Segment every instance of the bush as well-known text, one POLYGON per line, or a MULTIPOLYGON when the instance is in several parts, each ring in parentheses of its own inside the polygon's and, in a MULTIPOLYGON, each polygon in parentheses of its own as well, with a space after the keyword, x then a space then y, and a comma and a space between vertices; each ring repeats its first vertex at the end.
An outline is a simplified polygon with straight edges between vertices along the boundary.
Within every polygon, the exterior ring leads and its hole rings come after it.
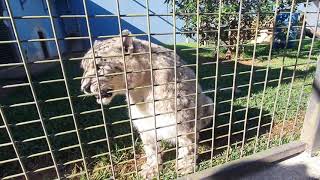
MULTIPOLYGON (((257 21, 259 21, 259 29, 270 28, 273 22, 274 10, 276 6, 276 2, 273 0, 243 0, 242 7, 242 13, 240 27, 240 43, 244 42, 253 38, 255 34, 255 31, 249 28, 256 28, 257 21)), ((219 25, 219 20, 218 16, 220 3, 220 0, 199 0, 199 9, 201 15, 199 25, 200 34, 199 35, 201 43, 207 42, 212 44, 216 44, 218 37, 217 32, 219 25)), ((220 24, 221 31, 220 38, 223 43, 227 45, 232 45, 236 44, 237 38, 237 32, 238 26, 240 5, 239 0, 224 0, 222 5, 221 14, 221 26, 220 24)), ((197 19, 196 15, 185 15, 185 13, 197 13, 197 0, 176 0, 176 14, 178 14, 180 19, 184 20, 183 31, 191 31, 195 32, 197 29, 197 19)), ((281 1, 277 6, 280 11, 290 12, 292 1, 288 0, 289 1, 281 1)), ((289 14, 285 14, 277 17, 277 26, 283 25, 289 14)), ((283 34, 279 31, 278 35, 279 35, 280 42, 284 42, 282 38, 283 34)), ((165 2, 172 5, 173 0, 165 0, 165 2)), ((192 37, 196 34, 189 34, 188 32, 187 37, 192 37)), ((297 34, 292 32, 291 35, 297 34)))

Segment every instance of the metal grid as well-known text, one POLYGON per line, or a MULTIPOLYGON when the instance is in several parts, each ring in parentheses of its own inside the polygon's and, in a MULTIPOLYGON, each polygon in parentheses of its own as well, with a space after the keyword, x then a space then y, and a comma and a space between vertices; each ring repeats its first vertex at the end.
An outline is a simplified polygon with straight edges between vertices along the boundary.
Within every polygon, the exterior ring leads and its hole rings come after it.
MULTIPOLYGON (((235 147, 240 147, 240 158, 248 154, 244 147, 253 142, 253 153, 257 153, 260 139, 263 135, 267 135, 266 149, 271 148, 274 138, 275 117, 278 109, 284 109, 283 119, 281 123, 279 136, 276 140, 276 146, 282 145, 288 123, 288 113, 292 100, 292 93, 295 91, 299 92, 298 104, 295 108, 295 114, 290 139, 294 140, 294 134, 298 127, 304 97, 309 95, 304 90, 311 85, 306 74, 298 75, 297 68, 304 66, 306 71, 315 65, 314 57, 319 51, 314 43, 320 40, 314 35, 311 39, 304 39, 303 30, 297 40, 298 44, 294 57, 294 62, 286 66, 286 58, 290 55, 288 50, 274 55, 273 38, 269 44, 260 45, 256 43, 259 27, 259 15, 271 12, 255 12, 258 19, 254 28, 241 29, 242 7, 248 1, 240 0, 240 11, 232 13, 238 15, 238 29, 229 29, 225 31, 237 31, 237 44, 223 45, 218 37, 217 48, 205 47, 200 44, 201 28, 200 26, 202 16, 217 16, 219 23, 217 28, 209 32, 217 33, 220 38, 221 30, 221 22, 222 10, 225 1, 220 0, 219 12, 200 12, 201 1, 196 1, 196 12, 182 13, 175 13, 176 1, 172 3, 173 13, 165 14, 149 14, 149 1, 145 0, 146 14, 120 14, 120 0, 116 0, 117 15, 89 15, 87 7, 87 1, 83 0, 84 14, 65 15, 53 16, 51 1, 47 0, 45 2, 48 8, 48 16, 23 16, 17 17, 12 14, 12 8, 9 0, 4 0, 8 15, 0 18, 0 20, 8 20, 12 27, 15 40, 1 41, 0 45, 11 43, 17 45, 21 59, 19 63, 0 64, 0 68, 23 66, 27 82, 19 83, 4 82, 1 89, 29 88, 32 99, 27 101, 10 101, 11 96, 20 96, 13 93, 2 102, 0 108, 2 122, 0 128, 6 142, 0 141, 0 153, 9 155, 0 159, 0 166, 7 168, 14 164, 15 170, 0 173, 2 179, 20 178, 33 179, 39 174, 46 175, 53 179, 85 177, 89 179, 96 179, 95 172, 117 179, 136 177, 140 170, 141 163, 145 157, 139 148, 138 135, 134 132, 133 121, 130 110, 131 105, 129 98, 126 104, 118 105, 106 108, 102 105, 89 110, 79 110, 77 103, 81 100, 86 101, 87 96, 94 96, 95 94, 90 95, 76 94, 71 87, 84 78, 79 73, 73 77, 69 75, 67 63, 77 63, 82 60, 82 56, 64 57, 60 49, 60 42, 71 40, 87 40, 94 52, 94 39, 101 39, 118 37, 122 39, 123 35, 93 37, 90 27, 90 18, 117 18, 119 31, 122 32, 121 19, 127 17, 146 17, 147 33, 129 35, 136 37, 147 37, 149 44, 149 52, 143 53, 149 55, 150 68, 151 78, 154 70, 152 66, 152 54, 162 52, 151 52, 151 36, 173 35, 173 50, 168 50, 178 55, 178 47, 176 40, 176 34, 196 34, 196 46, 186 49, 179 49, 181 54, 190 51, 195 51, 195 62, 184 66, 195 68, 196 79, 184 80, 195 82, 197 87, 200 81, 209 80, 215 89, 205 90, 201 93, 212 94, 214 103, 205 105, 214 107, 213 116, 203 118, 212 118, 213 126, 200 130, 201 133, 211 132, 211 137, 194 142, 194 157, 209 154, 209 158, 199 164, 194 163, 194 172, 201 169, 201 164, 210 163, 206 168, 218 165, 214 160, 220 155, 225 156, 220 164, 234 159, 233 154, 235 147), (15 21, 26 19, 49 19, 54 37, 43 39, 36 39, 20 40, 15 21), (58 57, 54 59, 37 60, 29 63, 25 57, 22 43, 43 42, 55 42, 58 57), (76 18, 85 19, 88 36, 59 38, 56 33, 56 26, 55 19, 76 18), (240 33, 246 30, 251 30, 255 32, 252 57, 249 70, 240 71, 240 47, 244 47, 248 44, 240 44, 240 33), (46 80, 39 80, 31 74, 31 64, 56 64, 63 77, 46 80), (173 17, 173 31, 166 33, 151 33, 151 16, 173 17), (56 83, 63 83, 66 95, 42 100, 43 94, 39 93, 39 85, 48 85, 56 83), (194 16, 197 20, 196 31, 185 32, 176 30, 176 19, 180 16, 194 16), (265 96, 271 83, 277 83, 275 97, 271 113, 264 113, 265 96), (250 116, 250 101, 254 100, 253 87, 263 85, 260 104, 256 106, 259 112, 257 116, 250 116), (47 102, 59 105, 59 103, 68 101, 68 111, 63 114, 51 115, 45 110, 47 102), (269 50, 266 68, 256 68, 258 46, 268 46, 269 50), (128 118, 115 121, 108 119, 109 111, 114 110, 121 111, 125 109, 129 111, 128 118), (235 57, 231 60, 220 61, 221 48, 236 47, 235 57), (279 107, 278 103, 282 86, 285 81, 289 81, 288 97, 284 107, 279 107), (55 132, 49 128, 56 127, 51 123, 59 123, 71 117, 72 129, 55 132), (83 117, 93 114, 101 119, 103 123, 84 126, 80 125, 83 117), (272 63, 274 56, 283 56, 278 77, 272 76, 272 63), (216 58, 209 62, 201 62, 201 51, 210 49, 217 52, 216 58), (57 146, 57 137, 74 136, 70 145, 57 146), (124 124, 129 124, 129 133, 114 134, 111 129, 124 124), (213 76, 200 77, 200 69, 203 65, 213 68, 213 76), (25 126, 34 126, 42 132, 34 137, 29 137, 25 126), (104 129, 100 131, 105 137, 96 138, 85 137, 87 132, 99 129, 104 129), (242 75, 249 75, 249 82, 245 84, 238 84, 238 78, 242 75), (130 144, 119 149, 116 142, 121 142, 123 138, 129 138, 130 144), (231 64, 232 73, 219 72, 226 64, 231 64), (257 72, 264 73, 264 81, 255 81, 254 77, 257 72), (247 95, 239 98, 236 91, 242 88, 246 89, 247 95), (235 102, 242 99, 246 102, 244 108, 237 108, 235 102), (232 84, 225 87, 218 86, 231 77, 232 84), (294 83, 297 78, 303 78, 303 83, 298 87, 294 87, 294 83), (45 149, 28 150, 27 146, 45 146, 45 149), (123 152, 129 152, 129 157, 120 159, 117 154, 123 152), (293 68, 291 75, 286 77, 284 71, 288 68, 293 68), (235 124, 243 124, 243 128, 237 131, 233 129, 235 124), (204 150, 198 148, 209 141, 210 147, 204 150), (303 56, 307 56, 307 60, 304 64, 297 61, 303 56), (244 119, 235 118, 236 113, 244 113, 244 119), (102 144, 101 152, 90 152, 102 144), (227 92, 231 92, 231 98, 226 98, 221 95, 227 92), (35 113, 37 117, 33 119, 28 118, 28 113, 35 113), (309 49, 303 51, 302 44, 309 43, 309 49), (227 115, 227 122, 221 124, 220 119, 227 115), (228 130, 222 134, 214 133, 224 128, 228 130), (271 121, 266 123, 262 120, 271 115, 271 121), (33 106, 33 112, 22 110, 33 106), (253 121, 258 123, 252 127, 248 126, 253 121), (24 120, 17 119, 20 112, 24 120), (226 108, 225 104, 231 107, 220 110, 219 106, 226 108), (254 132, 254 136, 249 136, 249 131, 254 132), (121 174, 121 169, 125 169, 125 174, 121 174), (239 139, 234 140, 234 136, 240 136, 239 139), (262 129, 269 129, 262 133, 262 129), (99 168, 95 165, 100 163, 99 168), (69 155, 73 159, 68 159, 69 155)), ((176 139, 175 147, 160 150, 156 144, 156 154, 175 152, 175 158, 162 163, 161 165, 173 165, 174 177, 178 174, 178 134, 170 139, 176 139)), ((280 27, 288 32, 292 28, 291 19, 296 1, 292 1, 290 12, 273 12, 274 16, 272 31, 272 37, 274 37, 276 17, 279 13, 290 13, 289 27, 280 27)), ((155 122, 158 115, 155 110, 155 98, 150 102, 140 102, 139 104, 152 103, 154 108, 153 117, 155 122)), ((175 87, 177 90, 177 69, 178 67, 174 56, 175 66, 171 68, 175 70, 175 87)), ((125 96, 129 97, 129 91, 127 79, 125 78, 126 89, 115 90, 127 92, 125 96)), ((195 96, 196 102, 195 107, 198 107, 198 87, 196 92, 187 96, 195 96)), ((182 110, 177 109, 177 93, 175 89, 175 109, 174 114, 182 110)), ((151 86, 135 88, 151 88, 154 96, 154 85, 152 80, 151 86)), ((305 29, 306 16, 304 16, 303 25, 295 28, 305 29)), ((160 180, 168 169, 156 175, 160 180)), ((125 65, 125 52, 122 44, 122 58, 125 65)), ((129 73, 138 73, 136 72, 127 72, 124 64, 124 78, 129 73)), ((289 40, 289 33, 286 35, 286 50, 289 40)), ((100 85, 98 85, 100 101, 101 97, 100 85)), ((194 121, 196 130, 199 121, 194 121)), ((95 78, 99 79, 99 75, 95 71, 95 78)), ((195 140, 199 134, 194 132, 195 140)), ((193 108, 197 117, 197 108, 193 108)), ((159 144, 157 137, 154 143, 159 144)), ((156 163, 159 171, 160 163, 156 163)), ((276 7, 281 3, 277 0, 276 7)), ((156 124, 153 131, 157 132, 156 124)), ((304 11, 304 15, 311 12, 304 11)), ((319 21, 319 8, 317 14, 319 21)), ((137 55, 142 53, 130 54, 137 55)))

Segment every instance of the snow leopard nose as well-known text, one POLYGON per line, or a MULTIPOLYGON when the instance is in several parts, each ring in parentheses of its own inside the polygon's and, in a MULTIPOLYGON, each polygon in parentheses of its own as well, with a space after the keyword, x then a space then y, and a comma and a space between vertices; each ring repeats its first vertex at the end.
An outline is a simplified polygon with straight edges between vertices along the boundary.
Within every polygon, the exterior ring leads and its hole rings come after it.
POLYGON ((101 91, 101 96, 104 97, 108 98, 112 96, 113 95, 111 91, 112 91, 112 89, 108 89, 105 91, 101 91))
MULTIPOLYGON (((105 91, 106 90, 101 91, 101 97, 104 98, 108 98, 112 97, 113 93, 109 91, 112 91, 112 89, 108 89, 105 91)), ((98 93, 95 97, 98 99, 99 97, 98 93)))

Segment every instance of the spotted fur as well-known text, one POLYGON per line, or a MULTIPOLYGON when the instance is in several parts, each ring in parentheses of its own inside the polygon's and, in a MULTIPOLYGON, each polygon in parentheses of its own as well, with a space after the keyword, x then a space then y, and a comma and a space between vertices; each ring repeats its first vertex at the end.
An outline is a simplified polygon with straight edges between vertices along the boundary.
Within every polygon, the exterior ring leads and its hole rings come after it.
MULTIPOLYGON (((201 85, 196 86, 196 77, 194 72, 191 68, 187 67, 185 62, 177 55, 176 60, 177 71, 176 75, 177 85, 177 99, 175 92, 175 73, 174 68, 175 64, 173 51, 164 47, 155 44, 151 44, 152 55, 150 65, 149 42, 126 36, 122 41, 119 37, 96 42, 94 45, 94 53, 96 64, 93 60, 93 51, 91 48, 84 56, 81 66, 84 70, 81 85, 81 89, 86 93, 92 93, 99 94, 98 89, 98 82, 94 75, 96 70, 99 76, 99 81, 102 97, 97 96, 97 103, 109 104, 112 98, 117 95, 126 95, 126 80, 129 91, 127 99, 131 104, 130 108, 134 126, 139 133, 143 142, 147 160, 142 167, 141 173, 143 177, 148 179, 157 173, 157 164, 163 162, 160 154, 157 161, 156 149, 159 144, 155 144, 156 140, 164 140, 174 144, 176 139, 176 133, 179 135, 178 142, 179 146, 178 157, 178 167, 183 174, 192 172, 195 161, 193 154, 194 153, 194 142, 198 140, 194 135, 195 123, 196 87, 198 88, 197 119, 197 131, 206 126, 212 121, 212 100, 202 93, 201 85), (125 66, 124 63, 122 53, 122 44, 125 55, 125 66), (177 103, 177 112, 175 116, 175 103, 177 103), (124 67, 126 68, 127 79, 124 74, 124 67), (157 129, 155 131, 155 119, 157 129), (152 66, 153 72, 150 71, 152 66)), ((123 33, 129 35, 128 30, 123 33)))

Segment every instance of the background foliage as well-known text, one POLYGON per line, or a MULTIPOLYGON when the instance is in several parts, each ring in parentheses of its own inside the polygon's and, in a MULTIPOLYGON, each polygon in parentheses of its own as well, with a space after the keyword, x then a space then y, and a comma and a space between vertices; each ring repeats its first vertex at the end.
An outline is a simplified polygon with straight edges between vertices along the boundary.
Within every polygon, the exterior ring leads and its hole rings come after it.
MULTIPOLYGON (((255 32, 255 28, 257 24, 259 20, 259 30, 268 28, 272 28, 272 24, 274 16, 274 10, 276 6, 276 2, 273 0, 243 0, 241 12, 240 31, 239 38, 240 36, 240 42, 253 39, 255 32)), ((200 0, 199 5, 200 13, 201 15, 199 24, 200 30, 200 42, 202 43, 206 42, 214 45, 217 41, 218 37, 217 31, 219 27, 219 8, 220 0, 200 0)), ((222 42, 227 45, 232 45, 236 44, 238 26, 239 22, 240 0, 222 0, 221 19, 221 33, 220 38, 222 42)), ((196 32, 197 28, 197 18, 195 13, 197 12, 197 0, 176 0, 176 13, 180 16, 177 16, 185 22, 183 28, 184 31, 189 31, 196 32)), ((278 9, 280 13, 288 14, 292 5, 292 1, 281 0, 278 5, 278 9)), ((281 22, 277 22, 277 26, 282 26, 284 21, 289 21, 283 17, 281 22)), ((302 1, 297 0, 293 2, 295 13, 297 3, 302 2, 302 1)), ((173 0, 165 0, 165 2, 172 5, 173 0)), ((186 35, 193 38, 196 33, 191 33, 186 35)), ((288 18, 288 15, 284 16, 288 18)), ((279 34, 283 36, 283 33, 279 34)))

